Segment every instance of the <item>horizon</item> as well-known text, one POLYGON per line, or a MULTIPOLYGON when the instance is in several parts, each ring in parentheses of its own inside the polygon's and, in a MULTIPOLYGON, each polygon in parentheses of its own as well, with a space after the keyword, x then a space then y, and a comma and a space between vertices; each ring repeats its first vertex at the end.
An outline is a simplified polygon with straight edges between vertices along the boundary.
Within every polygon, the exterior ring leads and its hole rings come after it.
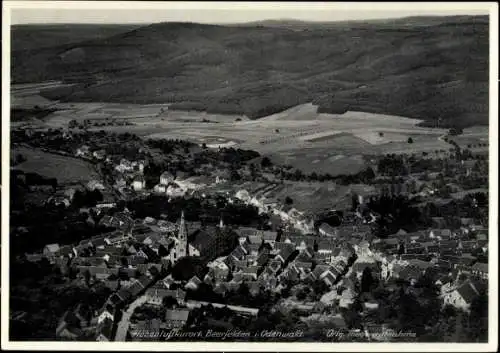
POLYGON ((38 26, 43 25, 54 26, 58 25, 62 26, 69 25, 86 25, 90 26, 97 25, 108 25, 112 26, 127 25, 135 25, 139 26, 164 23, 183 23, 209 25, 220 25, 224 26, 233 25, 240 25, 264 22, 295 22, 316 24, 350 22, 362 22, 400 20, 414 18, 433 18, 456 17, 488 17, 490 14, 472 14, 468 15, 462 14, 447 14, 445 15, 424 15, 393 17, 381 17, 366 19, 352 19, 342 20, 344 19, 326 21, 324 20, 307 20, 290 17, 286 18, 268 18, 260 20, 253 20, 242 22, 207 22, 179 20, 151 22, 91 22, 29 22, 12 24, 12 26, 38 26))
POLYGON ((222 5, 218 3, 195 3, 174 2, 154 3, 147 2, 139 4, 132 2, 123 3, 124 8, 111 8, 109 3, 102 6, 98 3, 73 3, 55 8, 50 3, 41 2, 44 6, 34 3, 28 7, 18 7, 12 1, 9 5, 11 12, 10 20, 12 25, 35 25, 102 24, 115 25, 126 24, 139 25, 169 22, 196 23, 204 24, 223 25, 241 24, 266 21, 297 21, 309 23, 329 23, 355 21, 394 20, 412 17, 488 16, 490 12, 483 6, 465 6, 435 3, 428 6, 416 6, 400 3, 394 3, 389 7, 382 3, 369 4, 335 3, 323 3, 313 2, 308 4, 302 3, 255 3, 251 4, 239 3, 229 3, 222 5))

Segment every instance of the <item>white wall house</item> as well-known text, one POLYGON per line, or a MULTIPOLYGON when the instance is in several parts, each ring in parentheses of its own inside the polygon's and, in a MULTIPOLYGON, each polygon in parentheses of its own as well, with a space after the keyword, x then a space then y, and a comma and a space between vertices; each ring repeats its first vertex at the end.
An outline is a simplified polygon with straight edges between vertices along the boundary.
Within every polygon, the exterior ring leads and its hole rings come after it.
POLYGON ((140 177, 136 178, 135 178, 132 183, 132 188, 136 191, 141 191, 145 189, 145 182, 144 178, 140 177))

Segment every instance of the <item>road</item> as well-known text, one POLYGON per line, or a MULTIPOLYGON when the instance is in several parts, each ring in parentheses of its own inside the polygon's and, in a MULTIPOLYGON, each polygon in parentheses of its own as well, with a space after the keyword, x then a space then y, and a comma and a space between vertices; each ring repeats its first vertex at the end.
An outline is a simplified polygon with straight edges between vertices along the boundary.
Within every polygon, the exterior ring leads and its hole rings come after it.
POLYGON ((128 328, 130 324, 130 318, 136 308, 146 303, 147 299, 146 295, 142 295, 129 305, 128 309, 124 312, 120 321, 118 324, 116 333, 114 341, 126 341, 127 331, 128 333, 128 328))

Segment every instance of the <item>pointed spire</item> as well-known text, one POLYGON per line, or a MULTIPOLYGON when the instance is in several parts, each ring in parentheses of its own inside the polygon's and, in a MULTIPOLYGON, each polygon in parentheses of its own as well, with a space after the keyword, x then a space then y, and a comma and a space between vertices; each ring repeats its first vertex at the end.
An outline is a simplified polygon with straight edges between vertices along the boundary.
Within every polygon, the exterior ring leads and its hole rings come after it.
POLYGON ((184 215, 184 211, 182 211, 181 214, 181 218, 179 228, 179 239, 180 239, 184 240, 186 236, 186 228, 184 215))
POLYGON ((224 225, 222 216, 221 215, 220 220, 219 226, 221 229, 224 228, 224 225))

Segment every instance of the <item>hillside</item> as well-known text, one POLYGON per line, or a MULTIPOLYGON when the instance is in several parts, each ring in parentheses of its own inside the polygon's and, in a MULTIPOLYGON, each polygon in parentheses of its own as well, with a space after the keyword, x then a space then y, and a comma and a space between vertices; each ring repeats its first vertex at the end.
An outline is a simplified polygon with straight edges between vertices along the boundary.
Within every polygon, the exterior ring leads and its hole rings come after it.
POLYGON ((103 38, 132 30, 141 25, 98 24, 48 24, 46 25, 15 25, 11 27, 11 37, 12 51, 26 50, 30 50, 72 43, 76 43, 87 40, 103 38))
POLYGON ((174 102, 173 108, 225 113, 245 114, 251 118, 259 118, 302 103, 315 102, 321 112, 339 112, 355 110, 412 117, 431 122, 439 117, 443 119, 442 125, 463 126, 488 123, 488 20, 486 16, 461 16, 457 17, 418 18, 360 23, 340 22, 334 25, 324 24, 301 30, 277 26, 224 26, 187 23, 163 23, 146 26, 107 37, 32 50, 19 50, 12 53, 13 82, 31 82, 76 78, 87 83, 70 88, 43 92, 44 97, 72 101, 98 101, 144 103, 174 102))

